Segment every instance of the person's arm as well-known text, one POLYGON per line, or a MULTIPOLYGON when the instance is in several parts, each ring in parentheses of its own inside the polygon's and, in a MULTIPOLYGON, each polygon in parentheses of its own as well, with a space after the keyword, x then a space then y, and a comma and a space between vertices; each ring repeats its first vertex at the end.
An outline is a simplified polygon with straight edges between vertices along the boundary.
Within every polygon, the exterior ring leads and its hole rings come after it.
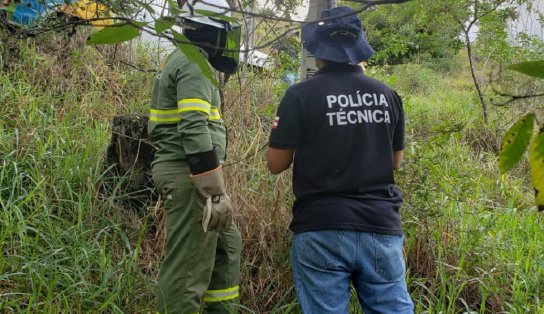
POLYGON ((269 171, 273 174, 278 174, 289 168, 293 161, 294 149, 280 149, 268 147, 266 155, 267 159, 267 166, 269 171))
POLYGON ((403 152, 402 150, 400 151, 394 151, 393 154, 393 168, 394 170, 398 170, 399 169, 402 162, 403 156, 403 152))
POLYGON ((212 114, 213 88, 211 82, 201 72, 197 65, 185 61, 183 68, 175 72, 175 76, 177 91, 177 109, 181 119, 178 123, 178 129, 182 138, 182 145, 185 152, 186 156, 208 152, 214 149, 210 131, 208 125, 212 114))
POLYGON ((295 148, 300 140, 301 135, 301 117, 300 108, 295 95, 289 88, 280 103, 277 114, 275 118, 269 140, 269 144, 266 155, 267 161, 267 169, 273 174, 278 174, 289 168, 293 161, 293 157, 295 153, 295 148))
POLYGON ((405 118, 403 104, 401 97, 395 92, 394 93, 395 100, 398 105, 398 120, 397 120, 394 132, 392 144, 393 154, 393 169, 395 170, 399 169, 402 162, 403 156, 403 152, 405 145, 405 118))
POLYGON ((217 91, 211 82, 201 72, 197 65, 192 63, 179 64, 183 66, 173 73, 176 85, 177 111, 180 117, 177 127, 182 139, 182 145, 188 162, 190 173, 190 178, 199 194, 206 199, 206 204, 202 209, 202 225, 204 232, 213 231, 219 232, 228 230, 232 224, 233 208, 225 186, 222 166, 220 162, 223 158, 224 148, 214 147, 210 126, 211 121, 222 122, 217 106, 218 98, 217 91))

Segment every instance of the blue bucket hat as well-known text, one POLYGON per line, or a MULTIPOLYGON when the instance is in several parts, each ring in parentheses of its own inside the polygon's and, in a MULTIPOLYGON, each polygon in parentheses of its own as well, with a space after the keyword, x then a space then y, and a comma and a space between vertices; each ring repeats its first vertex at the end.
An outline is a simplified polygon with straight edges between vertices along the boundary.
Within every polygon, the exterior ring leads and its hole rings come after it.
POLYGON ((353 64, 357 64, 368 59, 373 55, 374 51, 368 42, 360 20, 355 11, 348 7, 343 6, 329 9, 322 11, 320 21, 308 23, 302 26, 302 31, 301 35, 303 46, 312 54, 319 59, 323 59, 341 63, 349 62, 353 64))

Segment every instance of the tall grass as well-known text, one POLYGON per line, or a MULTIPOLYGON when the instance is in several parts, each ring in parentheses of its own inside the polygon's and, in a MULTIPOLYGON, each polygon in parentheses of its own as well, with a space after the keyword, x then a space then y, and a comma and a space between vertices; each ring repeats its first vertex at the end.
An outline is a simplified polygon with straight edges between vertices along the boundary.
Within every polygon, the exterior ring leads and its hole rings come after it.
MULTIPOLYGON (((500 130, 491 125, 484 129, 478 117, 478 103, 463 90, 451 90, 446 87, 406 97, 407 123, 408 130, 406 163, 398 175, 398 182, 405 194, 404 217, 407 241, 406 250, 409 270, 408 283, 419 312, 438 313, 451 313, 475 311, 481 313, 540 313, 542 309, 540 305, 544 296, 541 283, 544 275, 542 247, 544 232, 542 225, 542 213, 535 210, 526 172, 520 171, 517 176, 501 175, 497 165, 497 151, 501 135, 500 130)), ((500 124, 505 117, 494 116, 495 124, 500 124)))
POLYGON ((0 129, 1 163, 0 167, 1 243, 3 253, 0 257, 0 312, 11 312, 120 312, 150 309, 148 303, 152 298, 149 293, 151 282, 140 269, 140 255, 146 222, 116 206, 116 201, 105 199, 99 190, 104 170, 104 153, 110 137, 108 117, 120 109, 115 102, 115 84, 104 89, 106 81, 111 80, 111 70, 87 63, 76 64, 72 58, 60 59, 54 49, 88 54, 87 58, 94 58, 90 49, 75 50, 50 42, 41 42, 39 47, 18 42, 18 61, 8 64, 0 76, 2 103, 0 129), (63 79, 58 72, 74 73, 63 79), (55 79, 51 79, 52 72, 56 72, 55 79))
MULTIPOLYGON (((133 313, 152 312, 154 305, 153 292, 164 240, 161 203, 149 204, 148 212, 136 213, 121 206, 122 190, 105 193, 102 186, 110 181, 104 159, 111 132, 110 121, 115 114, 140 113, 146 110, 153 74, 110 62, 114 49, 84 47, 81 38, 65 39, 52 37, 1 44, 3 70, 0 74, 0 202, 0 312, 61 313, 70 312, 133 313)), ((405 163, 397 174, 397 182, 406 197, 402 212, 406 235, 407 282, 418 313, 542 313, 544 309, 544 231, 541 212, 535 211, 524 162, 509 175, 500 175, 496 165, 496 150, 500 142, 504 113, 495 110, 495 122, 484 128, 481 124, 479 106, 464 79, 464 72, 454 73, 445 79, 431 70, 410 65, 386 70, 371 68, 368 74, 384 80, 398 89, 405 102, 407 131, 405 163)), ((235 218, 243 237, 241 313, 299 313, 291 277, 289 261, 291 204, 290 173, 274 176, 267 173, 263 153, 277 105, 286 86, 278 80, 279 72, 250 76, 244 79, 231 78, 226 87, 224 112, 229 140, 226 179, 236 210, 235 218)), ((153 68, 148 54, 129 58, 141 67, 153 68)), ((352 313, 362 312, 353 297, 352 313)), ((118 57, 124 57, 122 47, 117 48, 118 57)))

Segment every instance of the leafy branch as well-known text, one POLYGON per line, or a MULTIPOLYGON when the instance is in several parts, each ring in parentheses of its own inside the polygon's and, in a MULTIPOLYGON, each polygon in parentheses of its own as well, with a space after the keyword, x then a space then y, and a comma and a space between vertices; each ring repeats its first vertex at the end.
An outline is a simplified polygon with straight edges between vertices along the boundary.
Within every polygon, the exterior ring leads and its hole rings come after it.
POLYGON ((484 92, 480 83, 476 75, 476 73, 472 43, 470 36, 474 26, 482 19, 491 14, 509 5, 517 4, 520 0, 473 0, 472 2, 468 1, 467 2, 461 1, 459 5, 455 5, 448 9, 446 13, 453 17, 462 31, 465 43, 471 76, 481 105, 484 123, 487 124, 488 116, 487 102, 484 96, 484 92), (470 14, 467 20, 466 16, 467 10, 470 14))
MULTIPOLYGON (((171 16, 161 16, 155 22, 154 26, 150 26, 151 22, 136 21, 130 18, 116 18, 116 20, 121 22, 107 27, 91 35, 87 40, 87 44, 114 44, 124 42, 138 37, 143 30, 152 35, 168 39, 176 45, 191 61, 196 63, 202 71, 204 75, 217 85, 218 84, 214 77, 213 72, 208 63, 191 41, 182 34, 172 29, 175 24, 175 17, 171 16)), ((348 0, 364 4, 362 8, 353 13, 343 15, 346 16, 356 14, 365 10, 372 6, 377 5, 399 3, 407 2, 412 0, 348 0)), ((241 9, 223 7, 202 0, 202 3, 217 8, 221 10, 241 13, 244 17, 248 15, 265 19, 279 20, 274 16, 271 17, 241 9)), ((245 47, 245 49, 239 49, 235 52, 247 52, 266 47, 300 27, 300 26, 289 29, 265 43, 255 47, 245 47)), ((204 15, 218 17, 217 13, 211 12, 198 12, 204 15)), ((296 20, 282 18, 280 19, 292 23, 296 23, 296 20)), ((212 48, 214 47, 211 43, 208 47, 212 48)), ((317 22, 317 20, 308 22, 308 23, 317 22)), ((206 47, 205 43, 202 47, 206 47)))
MULTIPOLYGON (((529 113, 524 117, 517 121, 507 132, 503 139, 499 156, 499 167, 502 173, 508 172, 523 156, 529 147, 529 162, 531 181, 535 191, 535 201, 540 211, 544 210, 544 128, 539 126, 535 113, 529 113), (535 132, 535 124, 539 131, 535 132)), ((508 68, 538 79, 544 78, 544 60, 514 64, 508 68)), ((520 96, 516 98, 524 98, 533 97, 534 95, 520 96)), ((536 96, 544 96, 543 94, 536 96)), ((512 97, 512 95, 506 95, 512 97)))

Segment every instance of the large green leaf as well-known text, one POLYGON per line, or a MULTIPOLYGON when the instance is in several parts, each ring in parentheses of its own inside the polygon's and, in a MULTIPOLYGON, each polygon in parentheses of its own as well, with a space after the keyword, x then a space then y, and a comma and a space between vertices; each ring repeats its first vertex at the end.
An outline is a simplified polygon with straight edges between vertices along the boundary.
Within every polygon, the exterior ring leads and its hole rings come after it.
POLYGON ((157 33, 158 34, 159 34, 172 27, 175 23, 175 17, 165 16, 160 18, 155 21, 155 29, 157 33))
POLYGON ((529 156, 530 166, 531 181, 535 190, 535 200, 537 207, 538 205, 540 210, 544 204, 544 131, 542 128, 534 138, 531 143, 529 156))
MULTIPOLYGON (((238 23, 238 21, 234 18, 227 16, 223 14, 219 14, 216 12, 211 11, 207 10, 194 10, 195 12, 205 16, 207 16, 215 18, 229 22, 234 23, 238 23)), ((226 14, 229 11, 225 11, 226 14)))
POLYGON ((140 35, 140 28, 148 24, 145 22, 141 22, 133 21, 130 23, 121 23, 108 26, 97 32, 93 34, 87 39, 86 44, 114 44, 119 43, 130 40, 140 35))
POLYGON ((499 168, 503 173, 509 170, 518 162, 525 152, 530 141, 534 127, 535 115, 531 113, 516 122, 508 131, 504 137, 502 143, 501 150, 499 154, 499 168))
POLYGON ((537 61, 533 61, 514 64, 510 65, 508 68, 522 73, 530 76, 540 78, 544 78, 544 60, 541 60, 537 61))
POLYGON ((214 73, 208 61, 207 60, 195 45, 191 44, 191 41, 187 37, 182 34, 175 31, 172 31, 176 44, 191 62, 193 62, 197 64, 201 70, 204 76, 208 78, 216 87, 220 87, 218 83, 214 76, 214 73))
POLYGON ((171 15, 176 16, 180 14, 182 12, 179 7, 176 1, 172 0, 167 0, 169 10, 171 15))

